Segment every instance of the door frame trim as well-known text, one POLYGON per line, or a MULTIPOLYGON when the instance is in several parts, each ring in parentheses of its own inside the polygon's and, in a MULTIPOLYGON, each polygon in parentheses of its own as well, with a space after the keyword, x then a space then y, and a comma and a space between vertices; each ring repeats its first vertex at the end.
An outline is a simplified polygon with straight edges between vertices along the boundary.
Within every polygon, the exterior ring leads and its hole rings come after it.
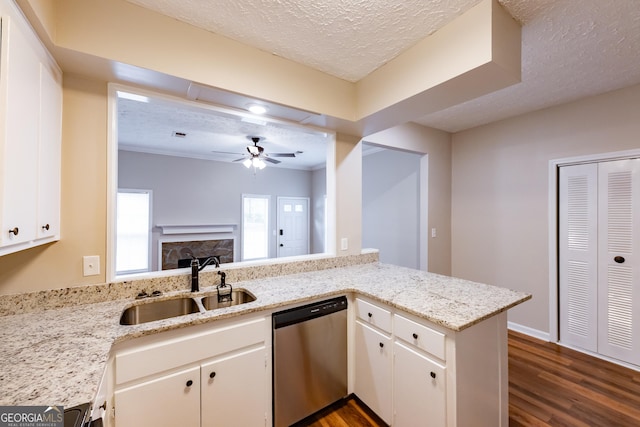
POLYGON ((559 241, 558 236, 558 201, 559 167, 578 164, 591 163, 606 161, 621 160, 640 157, 640 149, 629 150, 585 155, 554 159, 549 161, 548 178, 548 246, 549 294, 549 341, 554 342, 559 342, 559 278, 558 257, 559 253, 558 248, 559 241))

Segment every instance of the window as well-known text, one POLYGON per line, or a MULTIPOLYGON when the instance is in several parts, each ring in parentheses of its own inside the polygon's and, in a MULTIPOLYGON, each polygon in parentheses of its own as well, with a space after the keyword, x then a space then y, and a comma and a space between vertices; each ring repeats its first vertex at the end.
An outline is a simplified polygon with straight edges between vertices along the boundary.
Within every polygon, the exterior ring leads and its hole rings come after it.
POLYGON ((242 259, 247 260, 260 259, 269 257, 269 206, 270 196, 262 195, 242 195, 242 259))
POLYGON ((117 194, 116 245, 116 274, 125 274, 150 271, 150 240, 151 190, 128 190, 120 189, 117 194))

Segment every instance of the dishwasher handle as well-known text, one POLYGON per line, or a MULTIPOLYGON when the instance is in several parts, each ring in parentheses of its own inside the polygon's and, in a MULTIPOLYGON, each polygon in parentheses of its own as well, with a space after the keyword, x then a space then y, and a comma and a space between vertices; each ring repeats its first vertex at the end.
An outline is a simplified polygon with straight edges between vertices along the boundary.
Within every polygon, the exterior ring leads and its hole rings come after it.
POLYGON ((302 322, 327 315, 347 309, 347 298, 344 296, 339 297, 286 310, 279 312, 273 314, 273 329, 277 329, 302 322))

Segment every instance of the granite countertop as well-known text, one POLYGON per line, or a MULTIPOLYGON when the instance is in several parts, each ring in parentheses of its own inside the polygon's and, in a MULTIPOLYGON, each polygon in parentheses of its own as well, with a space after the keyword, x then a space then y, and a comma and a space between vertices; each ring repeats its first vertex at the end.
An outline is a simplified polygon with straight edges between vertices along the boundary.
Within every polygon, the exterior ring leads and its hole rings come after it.
MULTIPOLYGON (((531 295, 511 290, 406 268, 376 263, 359 265, 230 283, 237 289, 246 289, 257 297, 256 302, 132 326, 119 326, 119 317, 126 306, 137 303, 130 298, 111 301, 69 306, 55 309, 0 317, 0 405, 62 405, 68 407, 94 400, 113 343, 159 332, 254 312, 268 310, 314 299, 354 292, 408 312, 454 331, 460 331, 529 299, 531 295)), ((216 291, 214 287, 203 287, 201 293, 216 291)), ((174 292, 157 298, 171 298, 179 293, 174 292)))

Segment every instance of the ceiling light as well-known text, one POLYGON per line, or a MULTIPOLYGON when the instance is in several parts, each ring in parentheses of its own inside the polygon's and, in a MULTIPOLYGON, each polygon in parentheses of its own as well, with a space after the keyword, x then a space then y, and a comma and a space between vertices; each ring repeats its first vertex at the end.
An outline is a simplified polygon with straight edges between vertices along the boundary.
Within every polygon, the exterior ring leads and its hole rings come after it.
POLYGON ((255 171, 255 169, 259 169, 261 170, 265 168, 266 164, 263 160, 256 156, 246 159, 242 164, 247 168, 253 167, 255 171))
POLYGON ((252 161, 252 164, 254 168, 260 169, 264 169, 266 166, 265 162, 263 161, 259 158, 258 157, 254 157, 252 161))
POLYGON ((247 105, 247 109, 252 113, 260 115, 264 114, 268 111, 268 107, 262 104, 252 103, 247 105))

